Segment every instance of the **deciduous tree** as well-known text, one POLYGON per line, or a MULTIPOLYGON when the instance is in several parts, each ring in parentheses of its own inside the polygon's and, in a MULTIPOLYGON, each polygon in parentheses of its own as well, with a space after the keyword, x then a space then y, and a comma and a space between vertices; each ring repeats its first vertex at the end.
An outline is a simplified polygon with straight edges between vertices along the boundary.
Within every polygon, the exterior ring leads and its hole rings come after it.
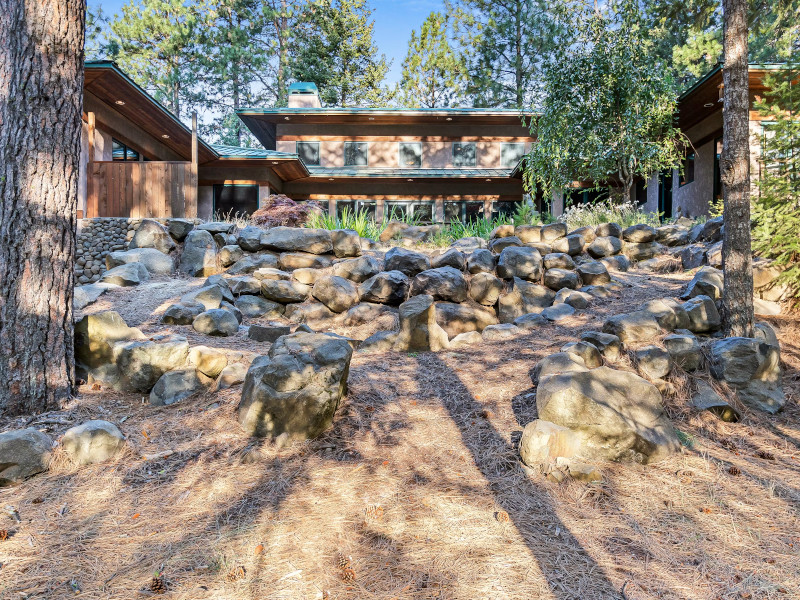
POLYGON ((83 100, 85 0, 0 0, 0 134, 0 382, 0 414, 36 413, 58 408, 71 394, 74 381, 73 302, 76 212, 83 100))

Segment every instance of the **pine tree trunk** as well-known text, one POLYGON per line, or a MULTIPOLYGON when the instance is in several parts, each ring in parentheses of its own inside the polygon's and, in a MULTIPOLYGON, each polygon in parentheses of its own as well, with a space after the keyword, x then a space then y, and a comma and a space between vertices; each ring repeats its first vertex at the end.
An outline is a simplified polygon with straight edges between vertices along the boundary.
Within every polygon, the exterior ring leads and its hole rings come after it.
POLYGON ((750 217, 749 99, 747 0, 724 0, 724 69, 723 73, 724 95, 724 142, 720 165, 724 204, 724 230, 722 256, 724 276, 723 313, 723 326, 727 335, 753 337, 753 285, 750 217))
POLYGON ((56 408, 71 395, 74 380, 73 299, 76 212, 84 82, 83 60, 85 0, 0 0, 0 129, 0 415, 37 413, 56 408))

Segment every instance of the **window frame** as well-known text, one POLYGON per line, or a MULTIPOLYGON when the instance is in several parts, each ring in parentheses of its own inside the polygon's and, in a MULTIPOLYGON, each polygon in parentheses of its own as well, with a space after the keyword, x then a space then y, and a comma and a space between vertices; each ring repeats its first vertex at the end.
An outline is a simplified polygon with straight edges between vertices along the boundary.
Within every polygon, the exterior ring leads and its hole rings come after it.
POLYGON ((321 146, 320 141, 295 141, 295 152, 302 161, 308 166, 321 166, 321 146), (316 145, 317 163, 307 163, 300 155, 299 148, 300 144, 310 145, 316 145))
POLYGON ((500 167, 503 168, 514 169, 522 158, 525 156, 525 142, 501 142, 500 153, 500 167), (516 162, 512 165, 503 165, 503 149, 511 146, 521 146, 521 152, 519 157, 516 162))
POLYGON ((693 151, 686 154, 683 159, 683 167, 679 181, 679 189, 694 182, 696 178, 695 168, 697 159, 696 152, 693 151), (690 170, 691 172, 691 179, 687 178, 690 170), (691 170, 688 167, 689 160, 691 163, 691 170))
POLYGON ((112 162, 138 162, 146 160, 142 152, 136 150, 129 145, 116 138, 112 137, 112 162), (123 158, 120 159, 114 158, 114 144, 121 146, 123 154, 123 158), (134 153, 137 158, 128 158, 128 153, 134 153))
POLYGON ((423 143, 420 141, 416 142, 400 141, 398 144, 398 167, 403 168, 417 169, 422 168, 423 156, 423 143), (404 164, 403 161, 402 149, 404 145, 408 146, 410 145, 419 146, 419 164, 412 165, 404 164))
POLYGON ((454 168, 477 168, 478 161, 477 150, 477 142, 452 142, 451 146, 452 156, 452 163, 454 168), (456 165, 456 145, 463 146, 471 145, 474 149, 474 164, 468 165, 456 165))
POLYGON ((369 166, 369 142, 359 141, 343 141, 343 158, 344 166, 347 167, 363 168, 369 166), (347 161, 348 156, 347 151, 348 144, 356 145, 363 144, 365 149, 365 157, 366 161, 364 165, 354 164, 348 164, 347 161))

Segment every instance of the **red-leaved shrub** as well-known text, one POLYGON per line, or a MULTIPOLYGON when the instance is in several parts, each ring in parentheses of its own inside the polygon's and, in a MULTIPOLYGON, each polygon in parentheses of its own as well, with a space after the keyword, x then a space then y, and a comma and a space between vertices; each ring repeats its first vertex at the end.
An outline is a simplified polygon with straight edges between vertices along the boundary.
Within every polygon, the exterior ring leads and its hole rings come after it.
POLYGON ((312 212, 321 210, 318 204, 312 201, 299 203, 282 194, 270 195, 270 203, 255 211, 251 216, 252 221, 257 226, 266 228, 280 226, 299 227, 303 226, 312 212))

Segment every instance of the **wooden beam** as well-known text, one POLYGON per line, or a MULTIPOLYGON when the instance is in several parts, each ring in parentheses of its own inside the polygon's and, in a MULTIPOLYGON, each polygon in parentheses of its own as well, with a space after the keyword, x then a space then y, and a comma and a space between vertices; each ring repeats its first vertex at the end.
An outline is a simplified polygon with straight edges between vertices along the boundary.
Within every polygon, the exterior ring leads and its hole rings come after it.
POLYGON ((88 127, 88 162, 93 162, 95 159, 94 151, 96 122, 95 119, 95 113, 91 111, 87 113, 88 127))
POLYGON ((188 185, 185 191, 185 205, 184 216, 187 218, 197 218, 198 174, 198 146, 197 123, 197 113, 193 110, 192 117, 192 129, 191 158, 190 173, 188 185))

